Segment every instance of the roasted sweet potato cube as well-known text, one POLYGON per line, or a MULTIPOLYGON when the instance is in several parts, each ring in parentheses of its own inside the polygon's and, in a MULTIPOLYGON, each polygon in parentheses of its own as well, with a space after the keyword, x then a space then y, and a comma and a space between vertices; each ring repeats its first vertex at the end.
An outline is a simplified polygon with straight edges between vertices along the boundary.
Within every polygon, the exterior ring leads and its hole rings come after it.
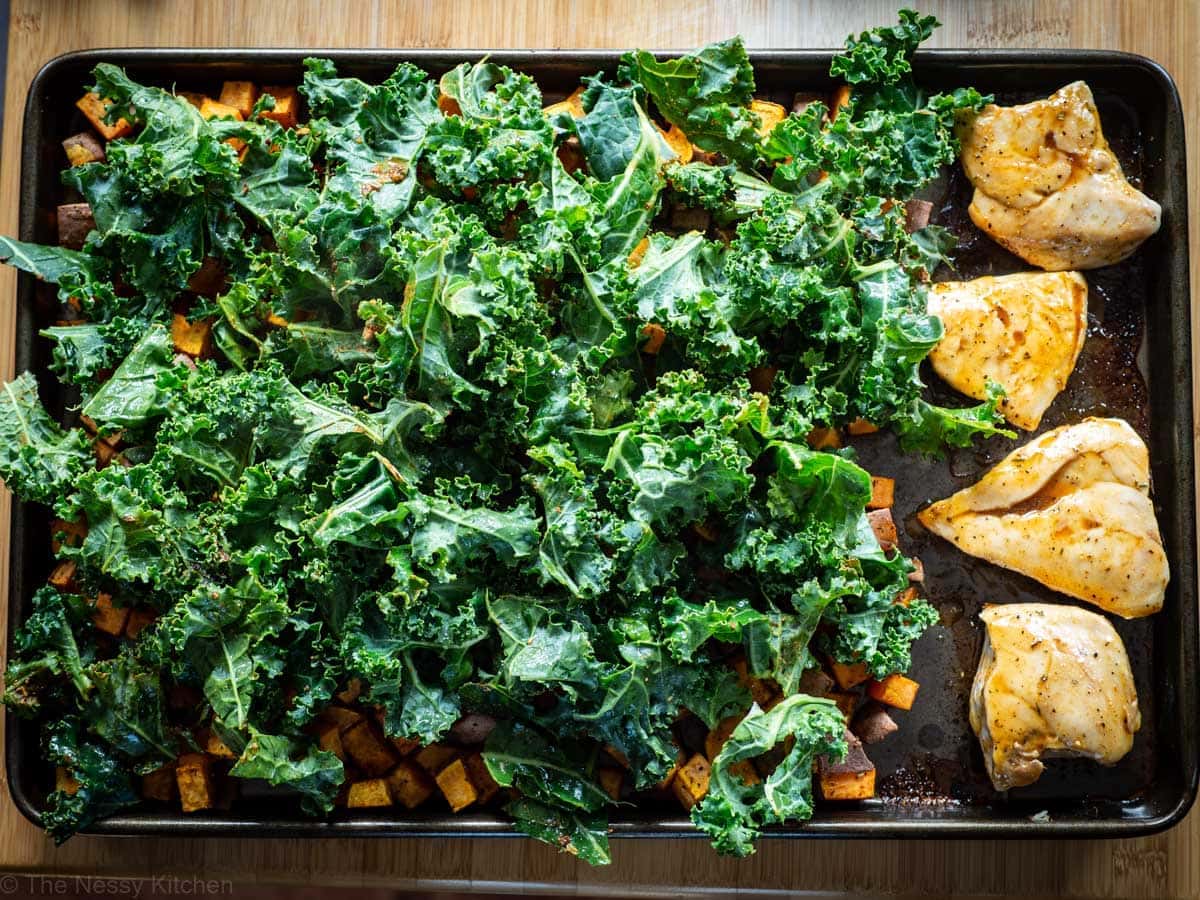
POLYGON ((894 503, 894 492, 895 482, 893 478, 871 476, 871 496, 867 504, 868 510, 884 509, 891 508, 894 503))
POLYGON ((48 583, 60 590, 66 592, 76 592, 77 588, 75 578, 77 567, 74 561, 67 560, 59 562, 52 571, 48 579, 48 583))
POLYGON ((190 753, 179 757, 176 765, 175 776, 183 812, 189 812, 212 808, 216 798, 215 785, 212 772, 212 758, 200 753, 190 753))
POLYGON ((245 81, 227 81, 223 83, 219 98, 220 103, 233 108, 237 110, 243 119, 249 119, 258 96, 258 92, 253 82, 245 81))
POLYGON ((911 199, 905 202, 905 230, 911 233, 925 228, 930 222, 933 206, 929 200, 911 199))
POLYGON ((867 513, 868 521, 883 551, 888 552, 895 548, 898 542, 898 533, 890 509, 873 509, 867 513))
POLYGON ((911 709, 920 687, 919 683, 900 674, 892 674, 881 680, 872 680, 867 683, 867 694, 872 698, 889 706, 906 710, 911 709))
POLYGON ((807 436, 807 442, 813 449, 822 450, 839 449, 842 445, 842 438, 840 433, 836 428, 818 427, 812 429, 807 436))
POLYGON ((211 353, 212 342, 211 338, 212 328, 211 320, 205 319, 190 321, 183 314, 174 314, 172 318, 171 329, 172 340, 176 351, 187 355, 195 359, 204 357, 211 353))
POLYGON ((687 762, 688 756, 684 751, 679 750, 676 755, 675 762, 662 779, 656 786, 657 790, 665 791, 671 787, 680 768, 687 762))
POLYGON ((916 587, 909 587, 897 594, 893 601, 895 605, 908 606, 919 597, 919 593, 916 587))
POLYGON ((78 792, 80 785, 69 770, 62 766, 57 766, 55 772, 55 791, 64 793, 72 796, 78 792))
POLYGON ((374 778, 351 783, 347 798, 347 808, 371 808, 386 807, 392 805, 392 799, 387 782, 382 778, 374 778))
POLYGON ((124 629, 129 612, 129 608, 115 606, 110 594, 101 593, 92 602, 92 621, 97 629, 113 636, 120 636, 124 629))
POLYGON ((586 157, 582 149, 581 143, 577 137, 572 135, 561 142, 556 151, 556 155, 569 175, 583 168, 586 162, 586 157))
POLYGON ((750 759, 743 759, 735 762, 730 765, 728 771, 741 779, 744 784, 748 785, 752 785, 760 783, 762 779, 750 759))
POLYGON ((202 734, 202 745, 204 750, 208 755, 217 759, 233 760, 238 758, 238 754, 231 749, 213 729, 207 727, 202 734))
POLYGON ((104 147, 91 131, 84 131, 65 139, 62 144, 69 162, 72 167, 84 165, 93 162, 104 162, 106 158, 104 147))
POLYGON ((756 366, 749 371, 748 378, 752 391, 762 394, 769 394, 772 388, 778 373, 778 367, 768 365, 764 366, 756 366))
POLYGON ((777 686, 773 680, 750 675, 744 657, 739 656, 731 663, 738 676, 739 683, 750 691, 752 700, 762 708, 766 708, 775 698, 779 693, 777 686))
POLYGON ((627 755, 619 748, 613 744, 609 743, 604 745, 604 750, 607 755, 622 768, 628 770, 630 765, 627 755))
POLYGON ((835 692, 828 693, 828 698, 834 701, 843 714, 848 720, 854 713, 859 703, 859 694, 848 692, 835 692))
POLYGON ((760 123, 756 130, 761 137, 767 137, 775 127, 786 118, 787 112, 782 105, 768 101, 753 99, 750 103, 750 111, 759 117, 760 123))
POLYGON ((189 278, 187 285, 189 291, 203 296, 214 297, 225 291, 227 282, 224 268, 218 258, 206 256, 199 267, 189 278))
POLYGON ((273 120, 284 128, 292 128, 296 126, 299 120, 300 98, 298 91, 295 87, 287 86, 263 86, 262 93, 273 97, 275 101, 274 109, 261 112, 261 117, 273 120))
POLYGON ((139 606, 131 609, 125 626, 125 636, 131 639, 136 639, 144 629, 150 626, 158 618, 155 610, 149 607, 139 606))
POLYGON ((585 115, 582 103, 584 89, 582 86, 577 88, 567 97, 563 100, 549 105, 543 108, 543 113, 548 117, 564 112, 569 114, 574 118, 581 118, 585 115))
POLYGON ((346 704, 352 704, 360 697, 363 689, 363 684, 361 679, 357 677, 352 677, 347 682, 343 689, 334 696, 340 702, 346 704))
POLYGON ((830 801, 849 801, 869 799, 875 795, 875 768, 862 772, 837 772, 823 773, 819 775, 819 782, 823 799, 830 801))
POLYGON ((211 99, 201 93, 185 91, 180 91, 175 94, 178 98, 183 99, 198 110, 202 107, 205 102, 211 99))
POLYGON ((841 109, 849 105, 851 101, 852 93, 852 88, 848 85, 843 84, 836 88, 832 96, 830 104, 830 119, 835 120, 841 109))
POLYGON ((451 762, 459 754, 456 749, 448 745, 435 743, 422 748, 413 758, 415 762, 431 774, 435 774, 451 762))
POLYGON ((447 801, 453 812, 458 812, 476 802, 478 794, 468 775, 465 765, 461 759, 456 759, 440 770, 435 777, 437 785, 447 801))
POLYGON ((341 740, 340 733, 336 725, 330 724, 318 732, 318 745, 320 749, 333 753, 340 760, 345 761, 346 757, 346 753, 341 740))
POLYGON ((601 787, 611 798, 615 802, 620 800, 624 781, 624 771, 614 767, 602 767, 596 770, 597 779, 601 787))
POLYGON ((705 741, 705 754, 710 761, 715 759, 728 739, 743 717, 739 715, 723 718, 709 733, 705 741))
POLYGON ((439 110, 447 117, 456 116, 461 116, 461 108, 457 100, 450 96, 443 93, 439 93, 437 104, 439 110))
POLYGON ((864 663, 858 662, 848 664, 836 661, 830 659, 830 668, 834 678, 841 689, 846 691, 866 681, 870 676, 869 671, 864 663))
POLYGON ((848 424, 846 429, 849 434, 853 436, 860 436, 875 433, 880 430, 876 425, 862 418, 859 418, 852 421, 848 424))
POLYGON ((808 106, 815 102, 826 103, 828 98, 820 93, 810 92, 798 92, 794 95, 792 107, 792 112, 798 115, 802 114, 806 110, 808 106))
POLYGON ((328 706, 320 714, 320 720, 336 725, 341 733, 365 720, 364 715, 359 711, 338 706, 328 706))
POLYGON ((673 125, 665 131, 656 125, 656 129, 662 137, 667 146, 673 151, 679 163, 685 165, 691 162, 694 156, 695 149, 685 133, 677 126, 673 125))
POLYGON ((706 232, 711 224, 712 215, 708 210, 682 205, 676 205, 671 208, 669 221, 672 228, 682 231, 691 231, 706 232))
POLYGON ((637 268, 641 263, 650 245, 649 237, 643 237, 635 247, 630 252, 627 258, 627 263, 630 268, 637 268))
POLYGON ((95 229, 96 225, 90 205, 86 203, 72 203, 59 205, 56 211, 56 215, 59 245, 71 249, 77 250, 82 248, 89 233, 95 229))
POLYGON ((876 702, 872 701, 864 705, 857 713, 852 724, 851 729, 864 744, 872 744, 880 742, 898 731, 898 726, 884 707, 876 702))
POLYGON ((467 746, 475 746, 484 743, 496 725, 496 718, 482 713, 468 713, 460 718, 450 729, 450 737, 458 743, 467 746))
POLYGON ((51 521, 51 548, 54 553, 58 553, 62 545, 73 547, 81 546, 88 533, 87 525, 84 521, 70 522, 56 518, 51 521))
POLYGON ((346 753, 365 774, 371 777, 383 775, 397 763, 397 755, 391 745, 379 736, 370 722, 364 719, 341 733, 341 740, 346 753))
POLYGON ((88 92, 75 103, 95 129, 107 140, 112 140, 129 134, 132 130, 132 124, 121 116, 111 125, 104 121, 108 111, 109 102, 101 98, 96 93, 88 92))
POLYGON ((386 779, 394 800, 408 809, 413 809, 426 801, 433 793, 435 786, 427 772, 413 761, 405 759, 400 761, 386 779))
POLYGON ((694 754, 685 765, 679 768, 672 783, 672 788, 676 796, 685 809, 689 810, 707 794, 711 772, 709 761, 699 754, 694 754))
POLYGON ((234 107, 211 99, 206 97, 202 102, 199 110, 202 117, 207 120, 212 119, 231 119, 239 122, 244 118, 240 111, 234 107))
POLYGON ((666 339, 666 332, 661 325, 654 323, 646 323, 641 330, 641 335, 645 340, 641 347, 642 352, 653 355, 659 353, 666 339))
POLYGON ((798 686, 799 692, 818 697, 826 696, 834 687, 835 683, 832 677, 819 667, 814 667, 803 671, 798 686))
POLYGON ((176 795, 176 778, 174 764, 168 764, 141 776, 141 797, 169 804, 176 795))
POLYGON ((93 441, 93 447, 97 462, 97 467, 101 469, 105 468, 115 460, 119 454, 117 450, 106 442, 97 439, 93 441))
POLYGON ((463 760, 467 773, 477 793, 477 803, 482 805, 491 801, 500 790, 500 786, 491 775, 481 754, 477 752, 466 755, 463 760))

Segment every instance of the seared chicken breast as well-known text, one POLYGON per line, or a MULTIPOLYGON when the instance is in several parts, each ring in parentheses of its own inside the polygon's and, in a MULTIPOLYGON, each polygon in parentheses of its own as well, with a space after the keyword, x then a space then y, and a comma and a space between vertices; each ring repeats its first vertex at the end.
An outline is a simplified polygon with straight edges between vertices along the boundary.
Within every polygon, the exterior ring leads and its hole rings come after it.
POLYGON ((924 509, 917 515, 924 525, 965 552, 1029 576, 1058 591, 1089 602, 1128 619, 1160 611, 1169 577, 1168 565, 1149 492, 1148 453, 1144 443, 1124 420, 1091 418, 1080 423, 1051 430, 1010 454, 974 485, 924 509))
POLYGON ((989 606, 980 615, 986 627, 985 644, 970 695, 970 722, 980 741, 988 773, 997 791, 1028 785, 1036 781, 1043 771, 1043 755, 1085 756, 1110 766, 1128 754, 1141 723, 1136 691, 1126 650, 1114 627, 1103 616, 1074 606, 1030 603, 989 606))
POLYGON ((990 105, 959 125, 963 169, 975 189, 969 213, 976 225, 1004 247, 1033 265, 1052 271, 1095 268, 1120 262, 1160 228, 1161 209, 1158 204, 1130 185, 1104 137, 1094 100, 1087 84, 1081 81, 1067 85, 1046 99, 1011 107, 990 105))
POLYGON ((1010 423, 1027 430, 1036 430, 1046 409, 1065 387, 1085 340, 1087 320, 1087 283, 1078 272, 1049 273, 1031 272, 959 282, 944 282, 932 285, 928 297, 928 311, 942 319, 946 334, 929 356, 936 373, 957 390, 978 400, 986 399, 988 380, 1000 384, 1007 393, 998 408, 1010 423))

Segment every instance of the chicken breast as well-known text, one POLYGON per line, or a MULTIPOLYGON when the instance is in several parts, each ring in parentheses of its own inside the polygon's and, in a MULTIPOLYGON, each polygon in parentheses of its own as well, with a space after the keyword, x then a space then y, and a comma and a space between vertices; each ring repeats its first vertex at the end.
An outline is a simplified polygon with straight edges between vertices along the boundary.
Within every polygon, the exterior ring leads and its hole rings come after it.
POLYGON ((978 483, 922 510, 917 517, 928 528, 970 554, 1032 577, 1052 588, 1129 619, 1160 611, 1169 577, 1168 565, 1149 492, 1148 454, 1145 445, 1129 425, 1122 420, 1093 418, 1049 431, 1009 455, 983 476, 978 483))
POLYGON ((1161 207, 1129 184, 1105 139, 1092 94, 1087 84, 1081 81, 1066 85, 1046 99, 1011 107, 988 106, 959 126, 962 165, 975 190, 969 213, 976 225, 1004 247, 1033 265, 1052 271, 1095 268, 1120 262, 1160 228, 1161 207))
POLYGON ((1022 429, 1035 430, 1055 397, 1064 389, 1085 341, 1087 321, 1087 283, 1078 272, 1050 273, 1032 272, 996 277, 984 277, 964 282, 944 282, 932 285, 928 297, 928 311, 942 319, 946 334, 929 356, 936 373, 957 390, 977 400, 986 399, 988 380, 1003 385, 1006 395, 998 407, 1007 420, 1022 429))
POLYGON ((1115 629, 1103 616, 1074 606, 1030 603, 989 606, 980 615, 986 627, 985 643, 970 695, 970 720, 981 746, 988 773, 997 791, 1029 785, 1042 775, 1044 755, 1083 756, 1111 766, 1128 754, 1141 723, 1136 691, 1125 647, 1115 629))

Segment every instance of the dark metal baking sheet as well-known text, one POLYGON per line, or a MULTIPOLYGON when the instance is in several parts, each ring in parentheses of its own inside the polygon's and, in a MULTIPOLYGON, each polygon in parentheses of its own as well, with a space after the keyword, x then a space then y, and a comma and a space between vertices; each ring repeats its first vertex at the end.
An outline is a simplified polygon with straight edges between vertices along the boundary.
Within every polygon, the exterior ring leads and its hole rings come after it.
MULTIPOLYGON (((915 647, 914 675, 923 687, 914 711, 899 714, 901 732, 870 751, 879 771, 880 798, 851 806, 821 805, 811 823, 768 830, 778 837, 1125 837, 1158 831, 1181 821, 1195 797, 1197 784, 1197 593, 1184 124, 1176 87, 1162 67, 1140 56, 1102 51, 921 51, 913 64, 920 83, 934 89, 971 84, 1007 103, 1034 99, 1076 79, 1086 80, 1095 93, 1106 134, 1130 177, 1163 206, 1163 229, 1125 263, 1089 273, 1089 336, 1075 374, 1046 417, 1042 430, 1094 414, 1126 417, 1149 443, 1156 509, 1173 572, 1163 612, 1148 619, 1114 622, 1128 646, 1144 718, 1132 753, 1111 770, 1079 759, 1051 762, 1038 784, 1000 797, 988 786, 978 745, 967 724, 966 698, 982 639, 975 615, 983 602, 1039 599, 1070 602, 1029 579, 965 556, 924 531, 913 515, 921 506, 969 483, 1014 445, 997 439, 937 462, 901 456, 887 434, 855 439, 861 462, 874 473, 897 477, 896 517, 902 524, 904 549, 925 562, 927 592, 943 618, 915 647)), ((380 80, 404 60, 437 74, 486 51, 123 49, 72 53, 48 62, 32 83, 24 120, 20 239, 53 242, 53 210, 62 197, 60 140, 83 125, 73 105, 96 62, 110 60, 141 81, 212 93, 223 79, 244 78, 263 83, 296 83, 304 56, 329 56, 343 73, 380 80)), ((493 814, 340 812, 328 821, 307 820, 286 796, 250 789, 230 812, 131 811, 93 825, 91 833, 275 836, 514 835, 510 825, 493 814)), ((11 517, 9 640, 51 566, 46 512, 35 505, 15 503, 11 517)), ((50 409, 65 414, 69 399, 48 372, 49 349, 36 333, 51 315, 52 293, 22 274, 17 291, 16 371, 34 371, 50 409)), ((1012 272, 1029 268, 982 236, 964 215, 970 188, 958 172, 944 184, 938 219, 961 237, 956 272, 939 272, 938 278, 1012 272)), ((617 53, 596 51, 494 51, 490 58, 531 73, 550 99, 566 93, 583 74, 616 67, 617 53)), ((827 51, 752 51, 760 94, 788 104, 795 91, 829 89, 827 51)), ((7 777, 16 805, 34 822, 50 785, 33 725, 6 714, 7 777)), ((618 810, 612 821, 614 835, 637 837, 698 835, 677 807, 618 810)))

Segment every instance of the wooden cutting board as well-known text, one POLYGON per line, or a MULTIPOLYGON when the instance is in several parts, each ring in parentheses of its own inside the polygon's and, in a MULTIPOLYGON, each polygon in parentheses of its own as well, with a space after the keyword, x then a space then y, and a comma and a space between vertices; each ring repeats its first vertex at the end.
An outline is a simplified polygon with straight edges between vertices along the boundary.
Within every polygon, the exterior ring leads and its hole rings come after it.
MULTIPOLYGON (((154 878, 173 875, 242 883, 289 883, 618 895, 803 892, 807 896, 962 896, 1010 894, 1028 897, 1151 898, 1200 896, 1200 814, 1169 833, 1140 840, 1095 842, 871 841, 763 841, 755 857, 741 861, 718 858, 702 841, 615 842, 613 865, 595 871, 532 841, 339 840, 330 842, 76 838, 58 849, 13 808, 5 785, 0 795, 0 871, 154 878)), ((0 162, 0 234, 16 234, 21 113, 30 79, 43 63, 66 50, 118 46, 457 47, 563 48, 688 47, 741 32, 750 47, 838 47, 848 32, 894 21, 896 2, 832 0, 734 2, 730 0, 594 0, 508 3, 501 0, 305 0, 246 2, 231 0, 12 0, 6 106, 0 162)), ((930 46, 1105 48, 1138 52, 1163 63, 1179 83, 1187 122, 1200 124, 1200 10, 1194 0, 1044 0, 949 2, 927 0, 919 5, 945 22, 930 46)), ((0 269, 0 376, 12 375, 14 274, 0 269)), ((1200 133, 1192 132, 1189 160, 1191 222, 1200 224, 1200 133)), ((36 883, 0 877, 0 894, 45 893, 36 883)), ((1192 225, 1192 283, 1200 286, 1200 243, 1192 225)), ((6 546, 9 497, 0 495, 0 547, 6 546)), ((7 553, 0 552, 0 586, 7 586, 7 553)), ((0 595, 0 634, 8 602, 0 595)))

